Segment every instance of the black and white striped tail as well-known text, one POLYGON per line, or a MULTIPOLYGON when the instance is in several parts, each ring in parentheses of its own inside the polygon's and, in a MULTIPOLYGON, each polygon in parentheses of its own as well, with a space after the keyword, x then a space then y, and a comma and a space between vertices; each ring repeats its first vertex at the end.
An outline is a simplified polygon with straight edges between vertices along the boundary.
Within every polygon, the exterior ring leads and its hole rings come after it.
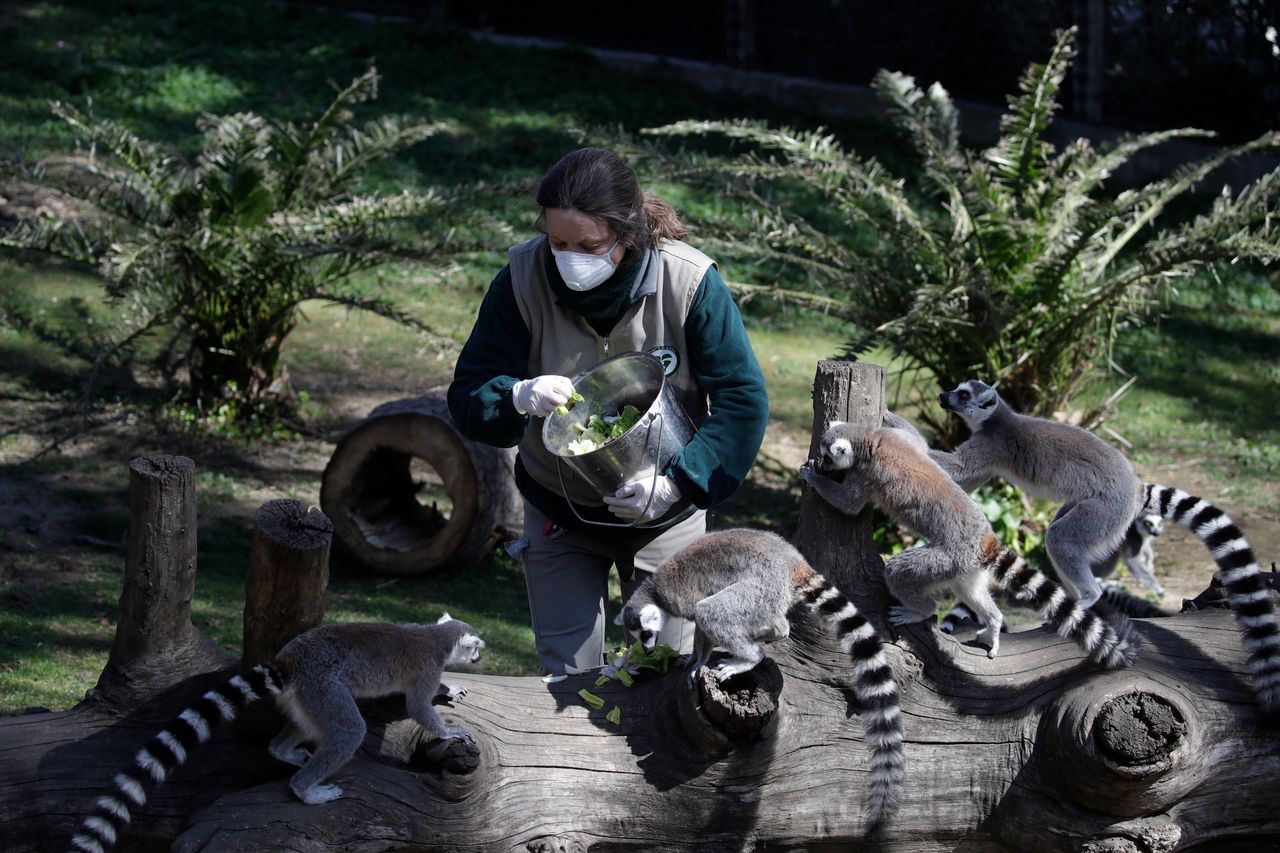
POLYGON ((1152 618, 1167 617, 1171 614, 1148 601, 1132 594, 1116 586, 1104 584, 1101 598, 1094 606, 1106 613, 1113 613, 1135 618, 1152 618))
POLYGON ((1260 707, 1269 715, 1280 715, 1280 634, 1270 593, 1249 544, 1235 523, 1222 511, 1207 501, 1177 489, 1154 484, 1144 484, 1144 511, 1155 512, 1189 530, 1205 544, 1218 568, 1217 575, 1227 592, 1230 606, 1243 633, 1243 645, 1249 655, 1249 667, 1260 707))
POLYGON ((279 673, 269 664, 256 667, 242 676, 236 675, 223 684, 207 692, 148 741, 137 753, 132 764, 115 775, 112 790, 98 799, 93 813, 84 819, 72 840, 70 850, 82 853, 104 853, 114 846, 123 829, 132 819, 132 812, 146 804, 150 787, 164 781, 175 769, 183 764, 192 750, 208 740, 213 730, 223 723, 232 721, 244 707, 259 699, 280 693, 282 685, 279 673))
POLYGON ((798 592, 801 601, 824 619, 837 635, 843 648, 853 661, 855 691, 866 727, 866 741, 870 748, 870 798, 868 808, 868 834, 874 834, 886 824, 897 811, 904 764, 900 696, 880 638, 875 629, 843 594, 815 573, 798 592))
POLYGON ((1132 665, 1138 652, 1138 644, 1127 618, 1119 614, 1107 620, 1090 610, 1085 610, 1057 583, 1041 572, 1031 567, 1022 558, 1002 548, 993 562, 993 576, 1000 588, 1011 594, 1014 600, 1038 610, 1042 618, 1052 624, 1059 636, 1075 641, 1085 652, 1090 660, 1106 669, 1114 669, 1132 665))
POLYGON ((966 621, 971 621, 978 625, 982 624, 981 618, 962 602, 956 604, 943 618, 939 625, 939 630, 946 634, 952 634, 966 621))

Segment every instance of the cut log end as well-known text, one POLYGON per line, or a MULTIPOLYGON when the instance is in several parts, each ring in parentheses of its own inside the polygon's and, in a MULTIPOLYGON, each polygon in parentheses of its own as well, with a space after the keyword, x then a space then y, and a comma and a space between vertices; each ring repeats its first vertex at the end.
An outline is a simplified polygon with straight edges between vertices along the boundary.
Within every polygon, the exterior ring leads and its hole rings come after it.
POLYGON ((194 461, 184 456, 162 455, 135 458, 130 462, 129 469, 136 476, 167 482, 178 481, 189 479, 194 475, 194 461))
POLYGON ((279 545, 298 551, 306 551, 327 547, 332 537, 333 525, 320 509, 314 506, 309 507, 295 500, 274 500, 264 503, 255 515, 255 528, 279 545))

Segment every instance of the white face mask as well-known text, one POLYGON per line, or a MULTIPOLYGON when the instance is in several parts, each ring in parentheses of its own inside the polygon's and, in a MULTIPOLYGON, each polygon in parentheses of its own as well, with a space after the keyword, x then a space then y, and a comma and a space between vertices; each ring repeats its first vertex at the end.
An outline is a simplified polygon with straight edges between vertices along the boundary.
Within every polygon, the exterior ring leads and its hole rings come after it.
POLYGON ((618 245, 618 240, 608 250, 600 254, 594 254, 552 250, 558 270, 568 287, 575 291, 586 291, 594 288, 605 281, 613 274, 617 265, 611 257, 614 248, 618 245))

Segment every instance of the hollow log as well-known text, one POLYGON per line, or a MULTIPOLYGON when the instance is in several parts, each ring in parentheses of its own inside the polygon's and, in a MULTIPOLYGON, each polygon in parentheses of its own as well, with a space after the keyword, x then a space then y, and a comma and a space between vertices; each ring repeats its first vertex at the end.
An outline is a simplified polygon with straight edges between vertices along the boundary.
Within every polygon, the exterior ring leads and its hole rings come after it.
MULTIPOLYGON (((383 851, 866 850, 930 853, 937 851, 1087 851, 1091 853, 1169 853, 1216 841, 1259 844, 1280 838, 1280 815, 1267 792, 1280 780, 1280 736, 1260 720, 1236 623, 1228 610, 1208 600, 1181 615, 1132 622, 1144 648, 1134 668, 1104 673, 1083 662, 1077 646, 1042 628, 1005 635, 999 657, 991 661, 969 631, 948 637, 926 622, 887 633, 889 658, 902 693, 905 766, 900 811, 878 838, 865 837, 866 750, 847 656, 808 614, 797 613, 790 637, 769 646, 770 658, 754 671, 720 685, 707 675, 690 681, 683 670, 642 673, 629 688, 616 681, 596 687, 593 672, 548 685, 539 679, 450 674, 468 693, 440 711, 450 726, 469 729, 474 741, 427 740, 396 697, 363 704, 370 729, 362 750, 334 779, 346 794, 323 806, 304 806, 286 788, 292 769, 266 758, 267 732, 221 731, 136 814, 122 849, 231 850, 383 851), (585 706, 582 688, 605 700, 598 710, 585 706)), ((61 849, 79 816, 170 712, 224 673, 199 675, 131 711, 108 715, 88 702, 68 712, 0 719, 0 832, 11 850, 61 849)), ((875 553, 866 539, 827 552, 854 591, 880 625, 884 593, 874 582, 875 553)))
POLYGON ((519 534, 524 507, 514 484, 513 470, 515 451, 511 448, 496 448, 462 438, 451 420, 442 388, 420 396, 379 405, 338 443, 323 475, 320 495, 321 507, 333 524, 335 536, 343 551, 374 570, 395 574, 422 574, 453 563, 479 560, 498 539, 519 534), (421 462, 428 470, 414 470, 414 462, 421 462))

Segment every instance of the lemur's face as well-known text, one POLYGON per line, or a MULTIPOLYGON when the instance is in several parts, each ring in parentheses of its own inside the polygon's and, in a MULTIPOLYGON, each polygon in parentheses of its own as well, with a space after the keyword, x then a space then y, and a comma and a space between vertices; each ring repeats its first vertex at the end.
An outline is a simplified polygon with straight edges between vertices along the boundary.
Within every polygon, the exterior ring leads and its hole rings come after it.
POLYGON ((819 447, 818 467, 821 472, 837 480, 842 480, 847 472, 868 458, 868 441, 869 431, 841 422, 833 422, 823 435, 819 447))
POLYGON ((457 641, 447 664, 469 664, 479 661, 481 649, 485 648, 485 642, 474 632, 468 631, 457 641))
POLYGON ((941 407, 957 414, 968 424, 971 429, 975 429, 996 411, 999 398, 995 389, 977 380, 969 380, 960 384, 951 392, 943 392, 938 396, 941 407))
POLYGON ((1161 535, 1163 528, 1163 518, 1156 514, 1148 513, 1139 516, 1135 523, 1144 535, 1153 537, 1161 535))
POLYGON ((649 654, 655 649, 658 642, 658 636, 665 624, 666 614, 655 604, 650 603, 638 608, 629 605, 625 606, 617 621, 625 627, 629 633, 637 636, 644 651, 649 654))

